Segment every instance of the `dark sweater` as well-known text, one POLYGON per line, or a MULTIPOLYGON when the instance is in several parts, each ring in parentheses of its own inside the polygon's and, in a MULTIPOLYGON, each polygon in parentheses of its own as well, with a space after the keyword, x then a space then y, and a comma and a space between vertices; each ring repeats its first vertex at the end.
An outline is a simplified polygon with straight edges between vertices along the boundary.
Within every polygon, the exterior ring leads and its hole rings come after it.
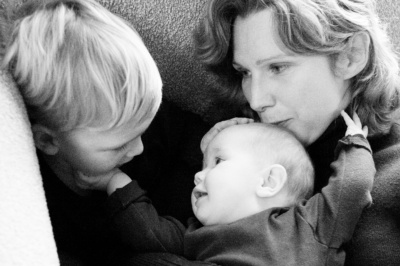
POLYGON ((61 265, 106 265, 116 251, 112 236, 108 233, 105 216, 103 210, 103 205, 108 196, 104 193, 94 192, 91 196, 83 197, 76 194, 60 181, 56 175, 51 170, 40 155, 40 153, 38 153, 45 194, 58 254, 61 265))
MULTIPOLYGON (((400 265, 400 124, 394 124, 389 134, 369 139, 373 152, 373 156, 376 168, 376 174, 372 193, 373 202, 372 206, 364 211, 356 227, 351 242, 346 245, 345 249, 347 254, 345 266, 359 265, 362 266, 370 266, 382 265, 389 266, 400 265)), ((340 137, 344 134, 346 128, 342 119, 337 119, 330 127, 320 139, 310 146, 308 150, 316 168, 316 178, 317 190, 326 184, 331 172, 329 165, 333 160, 333 153, 335 144, 340 137)))
POLYGON ((350 240, 355 226, 364 207, 371 203, 371 192, 375 171, 369 145, 365 139, 355 136, 345 138, 339 143, 340 156, 332 165, 334 172, 327 186, 309 200, 290 208, 272 208, 229 224, 202 227, 200 223, 192 221, 187 229, 179 222, 171 217, 159 217, 145 193, 134 180, 128 185, 112 194, 107 203, 111 223, 119 236, 135 252, 170 252, 184 256, 189 259, 231 266, 282 265, 343 265, 345 256, 342 244, 350 240))

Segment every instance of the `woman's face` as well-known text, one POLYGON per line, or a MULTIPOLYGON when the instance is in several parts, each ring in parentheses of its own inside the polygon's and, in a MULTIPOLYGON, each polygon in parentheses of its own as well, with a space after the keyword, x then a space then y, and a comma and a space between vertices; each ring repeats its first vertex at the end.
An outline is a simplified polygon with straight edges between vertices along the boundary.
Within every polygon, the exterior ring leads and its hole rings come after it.
POLYGON ((326 130, 329 125, 350 102, 349 81, 333 73, 329 58, 325 56, 308 56, 295 54, 285 49, 282 43, 278 38, 273 25, 273 13, 268 9, 250 15, 246 17, 239 17, 235 20, 233 36, 233 67, 243 75, 242 86, 244 94, 252 109, 257 112, 262 122, 281 125, 294 133, 304 145, 308 146, 312 143, 326 130))

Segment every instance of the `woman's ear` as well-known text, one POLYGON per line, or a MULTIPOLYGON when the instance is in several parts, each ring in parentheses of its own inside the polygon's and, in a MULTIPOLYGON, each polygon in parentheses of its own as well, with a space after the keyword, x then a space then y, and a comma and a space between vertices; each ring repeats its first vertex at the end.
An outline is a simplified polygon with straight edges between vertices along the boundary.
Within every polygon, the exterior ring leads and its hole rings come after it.
POLYGON ((346 49, 340 53, 336 59, 335 66, 336 71, 339 75, 345 79, 350 79, 360 73, 365 67, 369 59, 370 37, 366 32, 358 32, 351 37, 348 41, 346 49))
POLYGON ((257 188, 256 191, 257 196, 262 197, 271 197, 279 193, 287 182, 287 174, 286 170, 282 165, 278 164, 273 164, 262 171, 260 177, 260 183, 257 188))
POLYGON ((56 138, 56 135, 54 131, 42 125, 38 124, 34 124, 33 126, 32 124, 32 129, 33 137, 35 144, 36 147, 43 152, 48 155, 54 155, 58 153, 59 149, 58 142, 56 138))

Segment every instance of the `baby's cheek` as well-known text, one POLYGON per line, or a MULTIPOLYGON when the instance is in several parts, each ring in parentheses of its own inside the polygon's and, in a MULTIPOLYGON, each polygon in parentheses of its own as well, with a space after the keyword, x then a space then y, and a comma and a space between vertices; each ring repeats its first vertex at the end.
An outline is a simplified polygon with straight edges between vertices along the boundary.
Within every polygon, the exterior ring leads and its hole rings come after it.
POLYGON ((194 211, 194 208, 196 208, 195 204, 196 202, 196 198, 193 193, 192 191, 191 198, 191 203, 194 211))

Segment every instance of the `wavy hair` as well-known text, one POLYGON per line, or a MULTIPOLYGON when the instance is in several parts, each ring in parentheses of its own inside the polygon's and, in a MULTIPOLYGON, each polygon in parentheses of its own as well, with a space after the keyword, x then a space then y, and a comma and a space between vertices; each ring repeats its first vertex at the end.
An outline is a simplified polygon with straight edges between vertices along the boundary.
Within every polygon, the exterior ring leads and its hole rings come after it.
POLYGON ((265 9, 272 9, 274 16, 276 33, 288 49, 295 53, 307 55, 326 55, 331 59, 332 65, 339 54, 345 50, 349 38, 360 32, 366 32, 370 39, 369 59, 364 69, 351 80, 351 85, 352 100, 350 106, 350 112, 357 111, 363 124, 368 126, 370 135, 386 134, 395 120, 400 106, 399 95, 400 86, 398 58, 387 35, 386 31, 375 10, 375 2, 371 0, 256 0, 252 1, 242 0, 211 0, 208 5, 203 18, 194 33, 195 53, 198 60, 205 65, 207 69, 219 76, 224 85, 223 95, 243 107, 247 107, 241 88, 241 78, 232 66, 233 53, 232 46, 232 27, 237 16, 245 17, 265 9))
POLYGON ((38 123, 60 131, 68 131, 73 129, 87 127, 99 129, 108 129, 122 125, 134 117, 139 123, 145 119, 153 118, 160 105, 162 81, 157 66, 137 32, 127 23, 93 0, 60 0, 46 1, 42 0, 27 3, 17 10, 2 64, 3 68, 10 71, 21 91, 32 123, 38 123))

